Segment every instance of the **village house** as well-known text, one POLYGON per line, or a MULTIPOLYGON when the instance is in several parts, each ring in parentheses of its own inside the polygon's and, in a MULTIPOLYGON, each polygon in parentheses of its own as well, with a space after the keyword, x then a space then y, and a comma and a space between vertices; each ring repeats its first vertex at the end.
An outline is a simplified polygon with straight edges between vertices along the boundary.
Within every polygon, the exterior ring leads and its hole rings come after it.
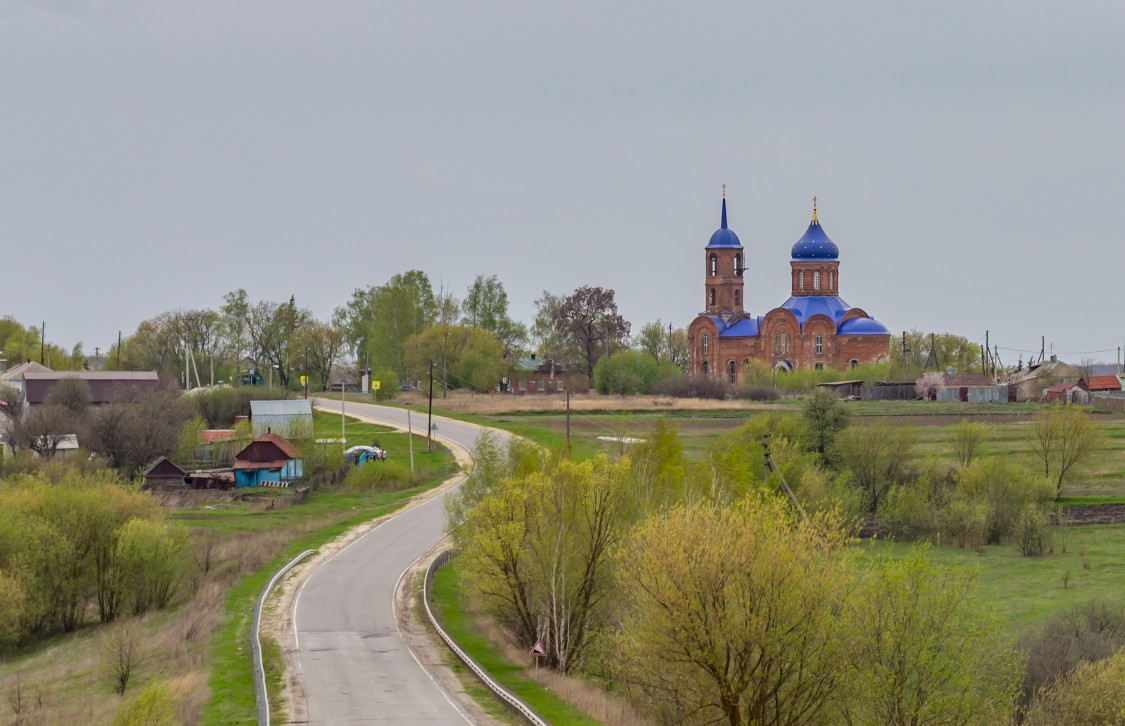
POLYGON ((234 471, 236 486, 288 486, 291 482, 304 477, 304 462, 296 448, 288 441, 277 434, 267 433, 258 437, 235 456, 234 471))

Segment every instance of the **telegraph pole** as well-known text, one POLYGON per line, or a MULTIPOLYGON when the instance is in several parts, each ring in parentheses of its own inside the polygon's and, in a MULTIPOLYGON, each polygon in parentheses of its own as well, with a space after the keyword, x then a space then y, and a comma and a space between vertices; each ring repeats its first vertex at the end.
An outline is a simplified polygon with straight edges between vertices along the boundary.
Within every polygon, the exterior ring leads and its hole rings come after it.
POLYGON ((428 405, 427 428, 427 451, 432 451, 432 413, 433 391, 433 385, 434 381, 433 374, 434 360, 429 360, 429 386, 428 405))
POLYGON ((43 321, 41 327, 41 365, 45 365, 45 321, 43 321))
POLYGON ((570 392, 569 385, 567 385, 566 396, 566 434, 567 450, 569 454, 571 445, 571 441, 570 418, 571 414, 570 399, 570 392))

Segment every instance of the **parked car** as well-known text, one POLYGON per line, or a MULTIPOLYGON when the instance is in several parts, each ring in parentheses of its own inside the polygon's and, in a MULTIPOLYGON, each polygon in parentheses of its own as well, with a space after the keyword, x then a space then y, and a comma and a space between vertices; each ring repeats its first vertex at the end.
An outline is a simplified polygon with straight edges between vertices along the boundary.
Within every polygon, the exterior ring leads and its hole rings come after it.
POLYGON ((380 447, 359 445, 348 448, 343 454, 354 463, 358 465, 370 460, 386 460, 386 451, 380 447))

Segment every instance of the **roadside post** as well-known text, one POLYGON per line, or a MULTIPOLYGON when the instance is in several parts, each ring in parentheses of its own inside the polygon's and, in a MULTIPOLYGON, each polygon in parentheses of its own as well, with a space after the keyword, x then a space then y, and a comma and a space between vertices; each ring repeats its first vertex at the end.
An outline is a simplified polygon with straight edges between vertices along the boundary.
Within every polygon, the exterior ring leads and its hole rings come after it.
POLYGON ((539 660, 539 658, 546 656, 546 652, 540 640, 537 640, 530 653, 535 659, 535 668, 536 674, 535 678, 537 681, 537 675, 539 660))

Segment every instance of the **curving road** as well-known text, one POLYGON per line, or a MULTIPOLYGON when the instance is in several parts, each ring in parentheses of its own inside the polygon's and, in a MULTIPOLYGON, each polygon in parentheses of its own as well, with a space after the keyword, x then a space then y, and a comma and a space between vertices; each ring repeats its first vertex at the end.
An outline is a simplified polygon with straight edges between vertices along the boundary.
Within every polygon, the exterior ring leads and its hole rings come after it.
MULTIPOLYGON (((299 676, 306 699, 308 724, 455 724, 459 726, 472 722, 419 663, 398 631, 393 605, 396 588, 404 572, 444 537, 443 494, 391 518, 316 568, 298 592, 293 617, 300 669, 299 676)), ((471 450, 482 427, 435 416, 439 436, 471 450)), ((347 402, 345 412, 406 428, 405 410, 347 402)), ((414 411, 413 431, 425 433, 426 418, 414 411)), ((318 407, 339 411, 340 402, 319 398, 318 407)))

